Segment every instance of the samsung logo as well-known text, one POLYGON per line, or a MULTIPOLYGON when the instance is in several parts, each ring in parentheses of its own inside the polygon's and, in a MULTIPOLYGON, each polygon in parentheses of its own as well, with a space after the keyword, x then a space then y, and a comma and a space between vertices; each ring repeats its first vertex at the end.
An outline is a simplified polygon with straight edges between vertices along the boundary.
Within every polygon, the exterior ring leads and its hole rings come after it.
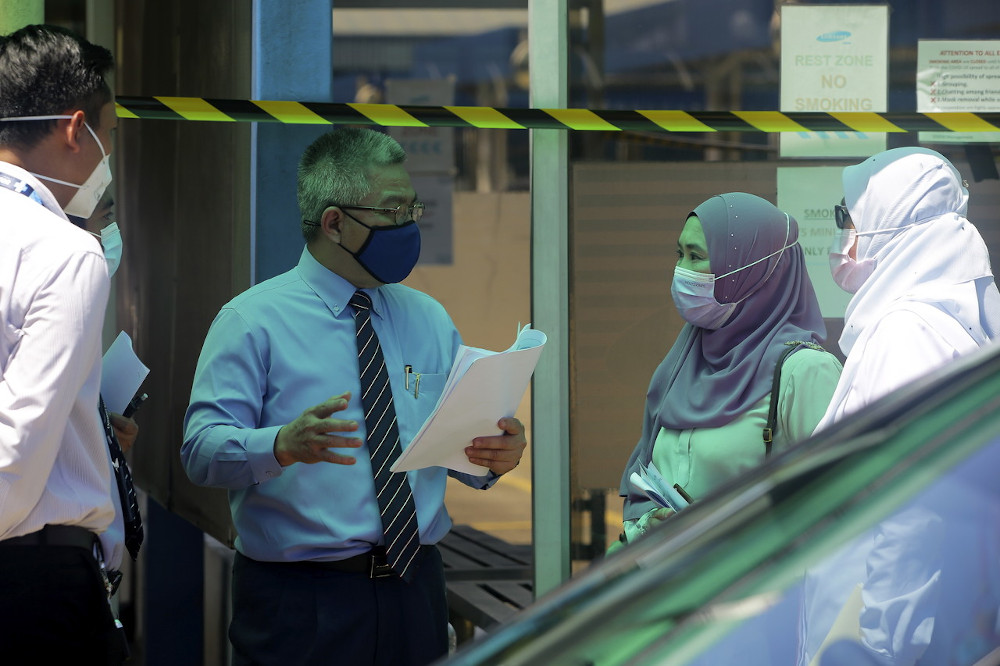
POLYGON ((823 34, 818 36, 816 41, 825 42, 835 42, 842 41, 851 37, 851 33, 848 31, 836 31, 823 34))

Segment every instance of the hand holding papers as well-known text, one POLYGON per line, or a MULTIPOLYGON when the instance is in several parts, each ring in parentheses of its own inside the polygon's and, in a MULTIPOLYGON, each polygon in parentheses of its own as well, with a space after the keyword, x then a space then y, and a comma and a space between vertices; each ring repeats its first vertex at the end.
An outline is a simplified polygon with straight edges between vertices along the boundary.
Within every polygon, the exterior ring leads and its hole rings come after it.
POLYGON ((119 414, 123 414, 150 370, 134 354, 130 337, 123 330, 114 341, 105 354, 102 363, 101 392, 108 410, 119 414))
POLYGON ((526 325, 519 333, 513 345, 505 351, 497 352, 461 346, 437 405, 409 445, 391 467, 393 473, 436 466, 476 475, 486 474, 486 468, 470 463, 464 450, 476 436, 495 434, 500 417, 513 416, 528 386, 530 378, 547 338, 545 334, 526 325))
POLYGON ((634 488, 643 493, 659 507, 671 509, 676 513, 690 504, 677 490, 669 485, 662 477, 652 462, 648 466, 640 464, 639 471, 631 473, 630 482, 634 488))

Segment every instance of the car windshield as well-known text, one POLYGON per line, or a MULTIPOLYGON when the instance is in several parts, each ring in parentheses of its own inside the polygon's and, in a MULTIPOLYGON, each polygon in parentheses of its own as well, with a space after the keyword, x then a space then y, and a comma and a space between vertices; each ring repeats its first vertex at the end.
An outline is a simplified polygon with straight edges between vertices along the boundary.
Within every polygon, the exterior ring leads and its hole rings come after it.
POLYGON ((993 417, 1000 405, 1000 354, 988 350, 885 400, 822 437, 814 438, 673 518, 657 530, 536 603, 495 634, 455 656, 455 663, 552 664, 931 664, 1000 663, 1000 623, 1000 483, 1000 422, 993 417))

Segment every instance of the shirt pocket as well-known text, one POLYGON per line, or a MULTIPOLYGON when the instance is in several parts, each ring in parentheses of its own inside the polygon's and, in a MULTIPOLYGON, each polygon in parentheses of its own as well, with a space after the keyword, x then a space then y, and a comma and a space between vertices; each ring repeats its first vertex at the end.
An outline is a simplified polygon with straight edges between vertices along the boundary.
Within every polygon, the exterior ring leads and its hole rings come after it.
POLYGON ((404 390, 407 395, 429 414, 440 397, 447 379, 448 374, 438 373, 423 373, 414 368, 407 366, 409 370, 404 372, 404 390))
POLYGON ((437 405, 447 379, 448 374, 438 373, 423 373, 412 367, 409 372, 404 372, 402 385, 403 390, 394 401, 397 414, 397 421, 404 448, 413 438, 437 405))

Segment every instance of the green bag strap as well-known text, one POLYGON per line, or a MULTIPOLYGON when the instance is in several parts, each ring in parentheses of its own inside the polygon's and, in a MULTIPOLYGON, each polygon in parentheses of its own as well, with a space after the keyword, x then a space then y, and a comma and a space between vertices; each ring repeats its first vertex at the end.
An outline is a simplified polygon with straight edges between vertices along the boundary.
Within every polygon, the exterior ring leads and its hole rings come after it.
POLYGON ((778 396, 780 385, 781 368, 787 357, 800 348, 805 347, 819 351, 827 351, 821 346, 812 342, 798 341, 788 341, 784 343, 787 347, 778 358, 773 377, 768 416, 763 433, 763 440, 765 448, 765 459, 769 458, 771 453, 773 438, 777 425, 778 396))

